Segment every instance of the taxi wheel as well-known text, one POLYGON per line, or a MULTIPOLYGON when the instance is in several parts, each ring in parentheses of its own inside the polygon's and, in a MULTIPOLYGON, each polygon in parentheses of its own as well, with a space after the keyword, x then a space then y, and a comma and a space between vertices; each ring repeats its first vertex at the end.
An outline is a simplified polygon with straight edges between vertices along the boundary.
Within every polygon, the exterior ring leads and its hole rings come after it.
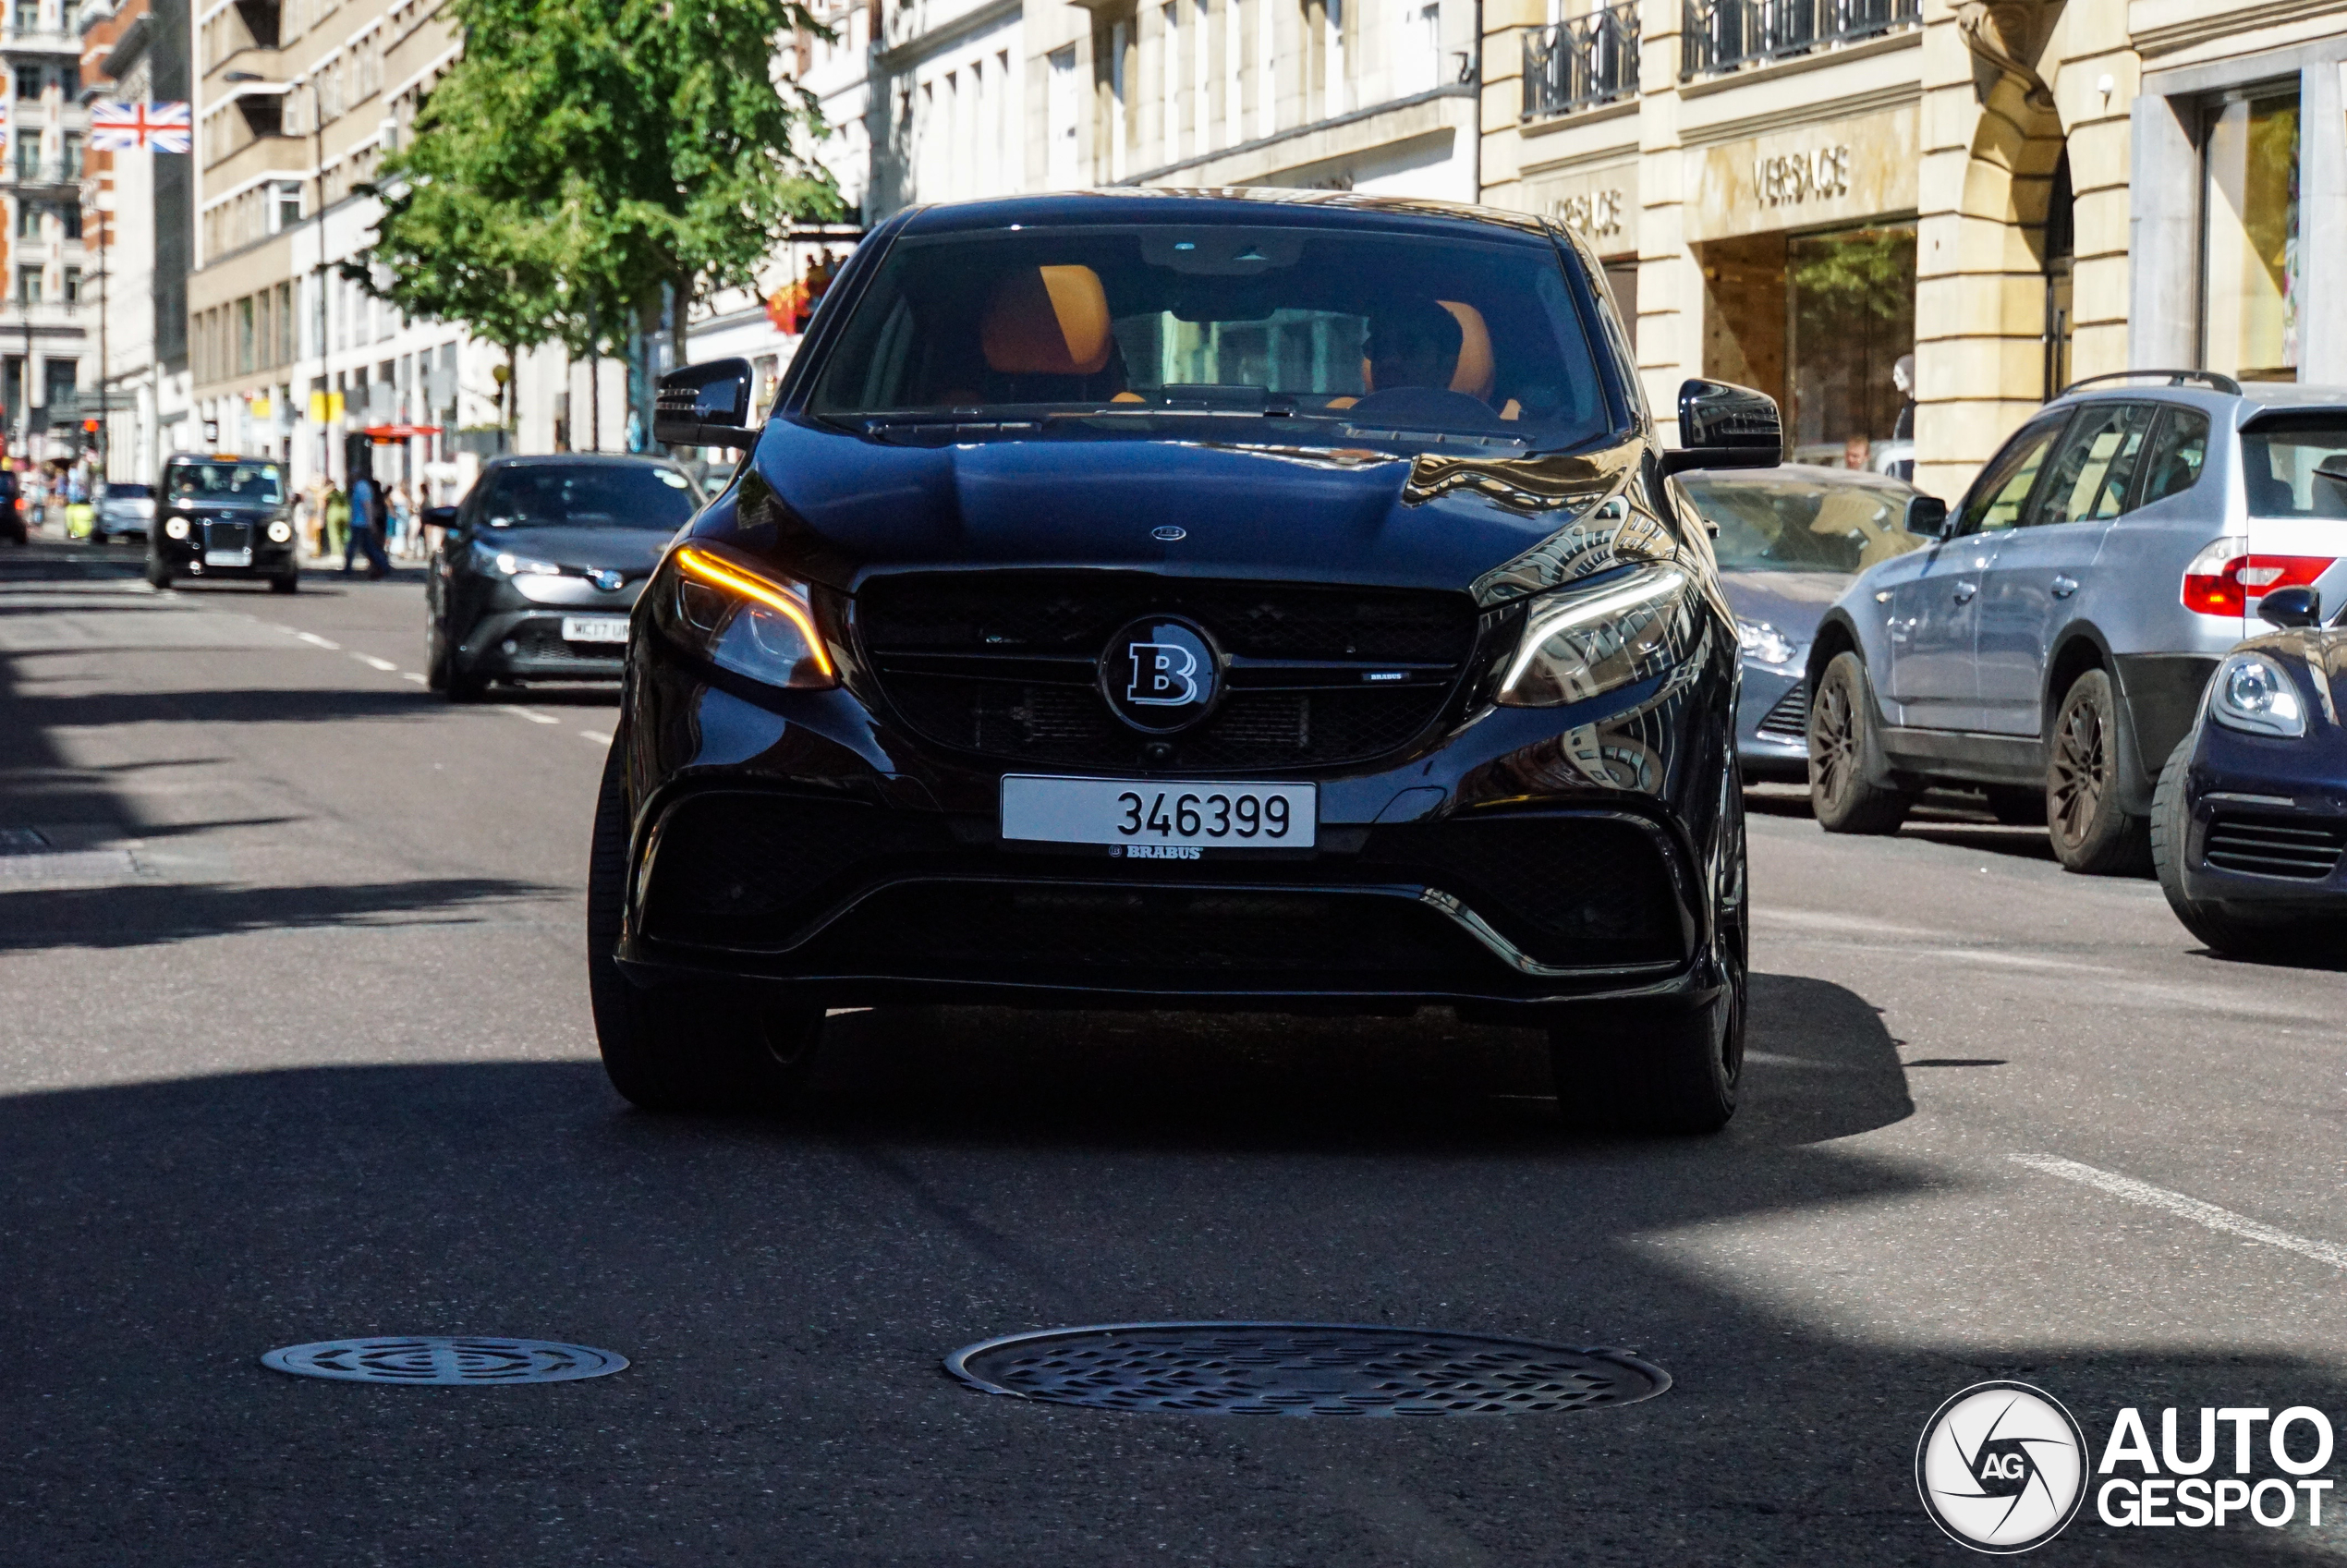
POLYGON ((151 586, 159 590, 170 588, 173 577, 159 557, 150 554, 145 568, 145 579, 151 586))
POLYGON ((629 826, 621 765, 626 745, 624 730, 608 756, 593 829, 588 904, 589 970, 591 1006, 602 1057, 612 1085, 622 1096, 647 1112, 710 1113, 777 1111, 796 1100, 815 1065, 824 1015, 821 1008, 777 1008, 724 990, 640 989, 621 975, 614 956, 621 934, 629 826))
POLYGON ((271 591, 281 594, 293 594, 298 590, 298 577, 293 574, 270 579, 271 591))

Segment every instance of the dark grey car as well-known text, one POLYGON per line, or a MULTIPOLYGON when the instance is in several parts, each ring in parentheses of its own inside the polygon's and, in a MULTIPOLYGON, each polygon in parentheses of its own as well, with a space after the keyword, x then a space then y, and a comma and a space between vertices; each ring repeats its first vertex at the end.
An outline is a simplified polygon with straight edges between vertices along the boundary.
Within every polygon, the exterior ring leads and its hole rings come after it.
POLYGON ((570 455, 493 459, 458 507, 429 510, 424 521, 447 530, 432 561, 427 590, 429 685, 457 701, 477 699, 492 682, 618 680, 624 667, 629 612, 671 539, 701 505, 702 494, 683 468, 663 460, 616 455, 570 455))
POLYGON ((1822 616, 1861 570, 1921 546, 1927 540, 1906 530, 1907 509, 1919 493, 1903 482, 1874 473, 1789 463, 1773 470, 1693 470, 1680 479, 1689 500, 1717 531, 1714 542, 1723 590, 1737 619, 1742 669, 1735 741, 1745 778, 1801 782, 1806 778, 1807 651, 1822 616))

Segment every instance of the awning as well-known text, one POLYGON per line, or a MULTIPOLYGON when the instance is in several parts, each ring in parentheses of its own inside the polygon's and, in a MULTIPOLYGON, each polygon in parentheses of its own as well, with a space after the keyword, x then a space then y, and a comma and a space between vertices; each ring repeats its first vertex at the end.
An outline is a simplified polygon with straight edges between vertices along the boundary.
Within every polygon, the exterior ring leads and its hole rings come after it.
POLYGON ((383 443, 413 438, 428 437, 441 433, 442 427, 407 424, 389 424, 365 427, 362 432, 373 442, 383 443))

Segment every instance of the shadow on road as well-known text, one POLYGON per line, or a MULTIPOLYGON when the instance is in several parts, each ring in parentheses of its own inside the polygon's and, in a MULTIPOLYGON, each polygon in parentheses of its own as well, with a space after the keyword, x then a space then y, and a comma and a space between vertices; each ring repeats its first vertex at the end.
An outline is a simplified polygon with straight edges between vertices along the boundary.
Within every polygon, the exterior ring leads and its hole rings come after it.
POLYGON ((280 930, 359 924, 466 923, 493 918, 496 906, 565 894, 564 889, 512 880, 468 878, 310 886, 228 887, 156 882, 74 889, 31 889, 0 892, 0 950, 132 947, 253 930, 280 930))

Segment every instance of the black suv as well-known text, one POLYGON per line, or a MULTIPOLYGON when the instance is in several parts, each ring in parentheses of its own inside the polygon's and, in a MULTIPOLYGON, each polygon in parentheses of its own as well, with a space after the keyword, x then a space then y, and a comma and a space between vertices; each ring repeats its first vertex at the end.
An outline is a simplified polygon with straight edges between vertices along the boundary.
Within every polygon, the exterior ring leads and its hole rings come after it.
POLYGON ((266 579, 274 592, 296 592, 299 576, 289 487, 281 464, 270 459, 212 454, 174 454, 165 460, 153 501, 145 577, 160 589, 180 577, 266 579))
POLYGON ((1743 1055, 1745 845, 1732 742, 1738 644, 1703 529, 1666 476, 1684 466, 1773 466, 1782 451, 1775 405, 1744 389, 1691 382, 1682 391, 1683 453, 1660 449, 1597 263, 1575 239, 1538 220, 1442 204, 1260 191, 1046 196, 913 210, 877 227, 832 288, 768 416, 753 420, 747 364, 723 360, 664 379, 655 425, 663 442, 748 450, 731 483, 668 552, 635 610, 623 707, 595 826, 589 922, 594 1012, 605 1064, 621 1093, 647 1107, 727 1107, 786 1097, 800 1082, 826 1007, 911 1002, 1405 1012, 1422 1005, 1550 1028, 1567 1112, 1591 1122, 1685 1130, 1716 1128, 1733 1112, 1743 1055))

